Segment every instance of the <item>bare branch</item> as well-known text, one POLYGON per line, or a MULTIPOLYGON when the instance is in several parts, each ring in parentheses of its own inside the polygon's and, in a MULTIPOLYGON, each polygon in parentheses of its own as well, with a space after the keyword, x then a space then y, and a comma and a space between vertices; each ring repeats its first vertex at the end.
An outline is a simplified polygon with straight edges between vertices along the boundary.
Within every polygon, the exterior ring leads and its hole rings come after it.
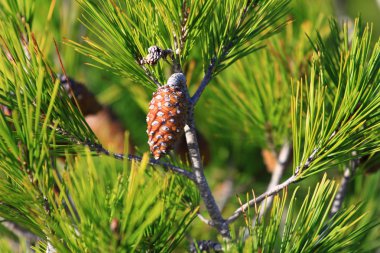
POLYGON ((182 73, 182 68, 180 62, 180 52, 181 54, 177 41, 177 36, 175 32, 173 32, 174 48, 174 53, 171 55, 172 57, 173 64, 172 69, 174 73, 182 73))
MULTIPOLYGON (((191 172, 174 165, 169 163, 158 161, 154 159, 150 158, 149 160, 149 164, 151 165, 155 165, 160 166, 175 173, 179 174, 186 177, 192 181, 196 182, 195 181, 195 175, 191 172)), ((141 161, 142 159, 142 157, 136 155, 128 154, 128 157, 127 157, 129 161, 135 160, 136 161, 141 161)), ((120 154, 115 154, 113 155, 115 158, 120 157, 120 154)), ((125 159, 125 158, 126 157, 122 158, 125 159)))
MULTIPOLYGON (((194 181, 205 204, 207 210, 211 218, 210 224, 217 229, 220 234, 225 238, 229 239, 231 238, 229 229, 228 225, 223 218, 220 210, 216 203, 209 186, 206 178, 203 171, 202 161, 198 144, 194 121, 194 106, 190 102, 187 111, 187 120, 186 124, 184 128, 185 136, 193 171, 194 181)), ((185 94, 187 100, 190 101, 190 96, 186 85, 184 85, 183 90, 185 94)), ((182 78, 186 79, 184 76, 182 78)))
POLYGON ((191 108, 190 111, 188 124, 185 127, 185 132, 186 140, 192 165, 194 176, 195 174, 195 182, 199 190, 211 219, 212 226, 216 228, 221 235, 225 238, 231 238, 229 229, 228 225, 222 216, 219 208, 217 205, 210 189, 203 171, 203 167, 201 162, 201 158, 195 130, 194 126, 193 115, 193 108, 191 108))
POLYGON ((293 175, 292 176, 282 183, 272 188, 271 190, 267 191, 258 197, 249 201, 236 210, 235 211, 230 217, 226 219, 227 224, 228 223, 232 223, 233 222, 250 207, 262 202, 264 200, 270 196, 277 194, 283 189, 285 188, 296 181, 296 177, 297 176, 293 175))
POLYGON ((202 214, 198 213, 197 216, 202 222, 210 226, 213 226, 211 221, 204 217, 202 214))
POLYGON ((7 220, 3 220, 2 222, 1 220, 1 224, 16 235, 17 237, 21 238, 25 238, 28 244, 33 244, 40 239, 37 235, 34 234, 15 223, 7 220))
POLYGON ((187 39, 188 33, 187 20, 188 22, 189 11, 188 7, 186 3, 188 2, 184 1, 183 1, 181 9, 182 14, 181 29, 180 44, 179 48, 181 53, 184 47, 184 45, 187 39))
MULTIPOLYGON (((267 192, 272 190, 277 185, 278 185, 282 177, 284 171, 289 160, 291 153, 291 146, 289 142, 285 142, 285 144, 283 145, 278 157, 274 171, 273 171, 271 179, 269 184, 267 188, 267 192)), ((271 196, 267 198, 265 207, 260 209, 259 217, 262 217, 267 211, 271 206, 273 200, 273 196, 271 196)))
POLYGON ((47 238, 48 242, 47 243, 46 253, 55 253, 57 252, 53 245, 49 242, 49 238, 47 238))
POLYGON ((330 218, 332 217, 338 212, 342 205, 344 198, 345 197, 348 184, 351 177, 351 169, 348 167, 346 167, 344 171, 343 177, 338 191, 334 199, 330 212, 329 216, 330 218))
MULTIPOLYGON (((114 158, 120 160, 125 160, 141 162, 142 158, 143 157, 131 154, 126 154, 114 153, 104 148, 101 144, 95 143, 88 141, 83 141, 72 135, 66 131, 62 129, 56 129, 56 131, 65 136, 69 138, 71 142, 80 145, 89 147, 91 151, 93 151, 99 154, 103 154, 114 158)), ((175 173, 182 175, 195 182, 195 175, 191 172, 169 163, 159 161, 152 158, 148 160, 150 165, 155 165, 160 166, 175 173)))
MULTIPOLYGON (((172 164, 155 160, 155 159, 150 158, 149 160, 149 164, 151 165, 155 165, 160 166, 173 172, 181 175, 186 177, 192 181, 195 181, 195 177, 193 173, 172 164)), ((131 154, 125 154, 113 153, 103 148, 101 145, 97 144, 92 144, 90 148, 94 151, 113 157, 120 160, 128 159, 129 161, 133 161, 141 162, 142 158, 143 157, 131 154)))
POLYGON ((144 65, 140 64, 141 67, 149 78, 149 79, 155 83, 157 87, 163 86, 160 83, 154 76, 144 65))
POLYGON ((252 0, 248 0, 250 1, 247 1, 245 6, 243 10, 237 25, 236 27, 238 28, 243 22, 246 16, 250 6, 251 6, 252 0))
POLYGON ((215 67, 216 58, 213 58, 202 80, 200 85, 197 90, 194 94, 191 99, 193 106, 195 106, 203 92, 206 87, 211 80, 215 67))
MULTIPOLYGON (((319 150, 319 148, 315 148, 302 166, 302 164, 296 167, 294 174, 281 184, 277 185, 270 190, 268 190, 264 193, 258 197, 251 200, 243 205, 239 208, 227 219, 227 223, 230 223, 236 220, 240 215, 244 213, 247 208, 255 205, 262 202, 262 201, 271 196, 279 193, 280 191, 288 186, 293 183, 296 182, 302 170, 309 168, 310 165, 315 159, 319 150)), ((285 156, 286 152, 284 152, 285 156)))
POLYGON ((174 53, 170 56, 172 56, 173 66, 173 72, 176 73, 183 73, 182 68, 180 60, 180 55, 182 54, 185 43, 187 39, 188 33, 188 29, 186 25, 188 20, 189 11, 185 1, 183 1, 181 9, 182 20, 181 21, 180 28, 179 41, 179 45, 178 43, 178 39, 177 35, 173 30, 174 51, 174 53))
MULTIPOLYGON (((338 191, 334 199, 330 212, 329 216, 330 218, 334 216, 340 209, 344 200, 349 182, 356 169, 359 165, 359 159, 353 159, 352 161, 351 159, 349 166, 345 168, 342 180, 338 191)), ((357 154, 352 154, 355 155, 357 154)))
MULTIPOLYGON (((234 42, 235 38, 232 38, 230 42, 226 45, 222 45, 223 47, 223 51, 219 60, 215 57, 211 59, 211 62, 197 90, 191 99, 193 106, 195 106, 203 92, 206 87, 211 80, 215 69, 217 60, 218 60, 218 62, 222 59, 227 55, 234 44, 234 42)), ((242 11, 241 14, 240 18, 236 27, 236 29, 240 27, 243 23, 248 11, 250 6, 251 6, 252 1, 250 0, 251 1, 247 1, 246 5, 242 11)))

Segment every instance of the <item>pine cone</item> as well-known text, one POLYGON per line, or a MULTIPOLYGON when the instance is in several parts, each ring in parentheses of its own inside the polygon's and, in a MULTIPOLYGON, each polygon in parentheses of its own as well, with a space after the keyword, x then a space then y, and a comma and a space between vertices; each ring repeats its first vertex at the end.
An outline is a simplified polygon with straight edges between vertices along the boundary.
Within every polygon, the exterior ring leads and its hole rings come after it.
POLYGON ((163 50, 157 46, 152 46, 148 48, 148 55, 139 63, 143 64, 154 65, 162 58, 166 58, 169 55, 173 54, 173 51, 170 49, 163 50))
POLYGON ((148 143, 151 151, 155 159, 159 159, 164 154, 174 147, 172 146, 181 135, 187 119, 189 103, 189 98, 187 94, 186 81, 185 76, 181 73, 176 73, 169 78, 167 85, 160 87, 154 94, 149 107, 149 111, 146 119, 147 123, 147 133, 149 137, 148 143))
POLYGON ((156 46, 152 46, 148 49, 148 53, 149 53, 145 59, 145 62, 150 65, 155 65, 162 56, 162 49, 156 46))

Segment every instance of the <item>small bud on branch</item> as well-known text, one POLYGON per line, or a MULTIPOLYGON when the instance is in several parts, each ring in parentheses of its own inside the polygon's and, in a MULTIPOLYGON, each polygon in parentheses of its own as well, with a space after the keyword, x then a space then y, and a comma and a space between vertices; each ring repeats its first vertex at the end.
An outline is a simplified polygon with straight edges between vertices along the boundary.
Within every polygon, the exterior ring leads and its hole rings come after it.
POLYGON ((155 45, 148 48, 148 54, 145 58, 140 61, 140 64, 144 64, 153 65, 157 64, 158 61, 162 58, 166 59, 165 58, 169 55, 172 55, 173 53, 174 52, 170 49, 168 49, 164 50, 155 45))

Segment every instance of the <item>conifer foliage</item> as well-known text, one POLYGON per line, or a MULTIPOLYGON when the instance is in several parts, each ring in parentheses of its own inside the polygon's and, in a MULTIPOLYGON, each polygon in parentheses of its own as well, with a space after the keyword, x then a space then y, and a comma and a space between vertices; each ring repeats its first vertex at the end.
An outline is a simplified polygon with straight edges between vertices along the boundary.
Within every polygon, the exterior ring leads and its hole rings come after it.
POLYGON ((379 171, 380 97, 380 41, 372 31, 372 26, 359 19, 342 25, 327 17, 332 13, 325 0, 318 11, 315 3, 301 0, 157 0, 147 1, 93 0, 59 1, 29 0, 0 0, 0 252, 152 252, 371 252, 380 247, 379 171), (88 85, 87 93, 99 108, 108 106, 109 118, 117 118, 126 125, 124 153, 116 153, 99 141, 93 122, 98 120, 98 110, 92 110, 80 90, 74 90, 76 78, 88 85), (263 176, 267 170, 271 175, 270 182, 263 176))

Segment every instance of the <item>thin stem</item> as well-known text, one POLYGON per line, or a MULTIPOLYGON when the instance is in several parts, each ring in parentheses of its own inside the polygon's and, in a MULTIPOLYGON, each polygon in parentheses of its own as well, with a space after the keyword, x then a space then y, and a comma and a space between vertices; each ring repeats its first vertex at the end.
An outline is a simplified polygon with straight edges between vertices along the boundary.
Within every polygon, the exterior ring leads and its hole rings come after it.
POLYGON ((180 62, 180 50, 177 41, 177 37, 175 33, 176 32, 173 32, 174 48, 174 53, 172 55, 173 66, 172 67, 174 73, 182 73, 182 68, 180 62))
MULTIPOLYGON (((223 51, 219 60, 215 57, 212 58, 209 66, 197 90, 194 94, 191 99, 193 105, 195 106, 203 92, 206 87, 211 80, 216 67, 216 62, 220 63, 220 62, 229 52, 229 51, 234 44, 234 37, 229 43, 229 44, 225 46, 223 44, 223 51)), ((243 10, 235 30, 237 30, 242 24, 243 23, 247 13, 252 1, 247 1, 247 3, 243 10)))
POLYGON ((184 46, 187 39, 188 31, 186 24, 187 24, 188 18, 189 13, 187 8, 186 1, 183 1, 181 9, 182 18, 180 28, 179 41, 179 45, 178 43, 178 39, 176 34, 173 30, 174 49, 174 53, 172 54, 173 66, 173 72, 176 73, 182 73, 181 59, 181 55, 183 51, 184 46))
POLYGON ((223 218, 210 189, 206 178, 203 171, 203 167, 201 162, 201 158, 195 130, 194 125, 192 108, 191 107, 188 123, 185 127, 185 132, 186 140, 192 165, 194 176, 195 174, 195 182, 200 192, 200 194, 205 204, 207 210, 211 218, 210 224, 217 229, 220 234, 225 238, 231 238, 229 228, 227 223, 223 218))
POLYGON ((200 85, 197 90, 194 94, 191 99, 193 106, 195 106, 203 92, 206 87, 211 80, 215 67, 216 58, 213 58, 202 80, 200 85))
MULTIPOLYGON (((267 192, 270 191, 278 185, 282 177, 284 171, 289 160, 291 153, 291 146, 289 142, 286 142, 282 147, 278 157, 274 171, 273 171, 271 179, 269 184, 267 188, 267 192)), ((261 209, 260 210, 259 217, 262 217, 267 211, 271 206, 273 200, 273 196, 271 196, 267 198, 265 207, 261 209)))
MULTIPOLYGON (((181 175, 186 177, 192 181, 196 182, 195 181, 195 175, 191 172, 174 165, 169 163, 158 161, 152 158, 148 160, 150 165, 155 165, 160 166, 173 172, 181 175)), ((134 160, 135 161, 139 161, 139 163, 142 159, 142 157, 135 155, 129 154, 128 153, 127 158, 130 161, 134 160)), ((120 154, 114 154, 113 156, 116 158, 120 159, 120 154)), ((125 157, 121 158, 124 159, 125 159, 125 157)))
POLYGON ((346 195, 348 185, 350 180, 356 169, 359 165, 359 159, 354 159, 350 161, 350 165, 349 166, 345 168, 342 180, 338 191, 334 199, 329 216, 330 218, 334 216, 341 208, 343 202, 346 195))
POLYGON ((346 194, 348 184, 351 177, 351 169, 348 167, 346 167, 344 171, 343 177, 338 191, 334 199, 330 212, 329 216, 330 218, 334 216, 340 209, 342 205, 344 198, 346 194))
POLYGON ((202 214, 198 213, 197 212, 197 217, 204 223, 210 226, 212 226, 212 225, 211 221, 204 217, 202 214))
MULTIPOLYGON (((75 204, 68 190, 66 188, 64 191, 68 198, 68 203, 66 203, 66 207, 71 206, 73 212, 72 215, 75 216, 77 222, 80 222, 80 217, 75 204)), ((51 167, 55 172, 61 185, 62 183, 63 185, 63 180, 60 172, 57 167, 55 163, 55 156, 51 156, 50 158, 51 162, 51 167)), ((61 189, 57 189, 59 193, 60 190, 61 189)), ((57 186, 56 182, 55 185, 56 186, 57 186)))
POLYGON ((40 238, 36 235, 27 230, 15 223, 7 220, 3 220, 2 219, 1 224, 16 235, 17 237, 25 239, 28 245, 33 244, 39 240, 40 238))
MULTIPOLYGON (((268 185, 266 192, 269 192, 279 184, 282 177, 283 173, 290 158, 291 154, 292 147, 288 141, 286 141, 283 145, 277 158, 276 159, 276 164, 272 174, 271 179, 268 185)), ((265 205, 263 205, 259 212, 258 217, 258 219, 253 219, 252 223, 252 227, 254 227, 256 223, 256 221, 260 221, 261 219, 271 207, 272 205, 273 200, 273 196, 268 196, 270 197, 267 197, 265 205)), ((246 240, 250 234, 249 231, 250 228, 246 228, 244 236, 244 240, 246 240)), ((275 152, 274 148, 272 152, 275 152)), ((270 140, 272 139, 267 139, 270 140)))
MULTIPOLYGON (((76 144, 84 146, 88 146, 92 151, 112 157, 119 160, 124 160, 141 162, 142 158, 141 156, 130 154, 125 154, 115 153, 108 150, 104 148, 101 144, 95 143, 88 141, 83 141, 75 137, 66 131, 62 129, 57 129, 55 130, 64 136, 69 137, 70 141, 76 144)), ((160 166, 175 173, 179 174, 186 177, 195 183, 195 175, 191 172, 169 163, 159 161, 151 158, 148 163, 151 165, 155 165, 160 166)))
POLYGON ((46 253, 55 253, 57 252, 53 245, 50 243, 49 238, 47 238, 47 244, 46 253))
POLYGON ((251 5, 252 1, 252 0, 248 1, 247 1, 246 5, 243 10, 237 25, 236 27, 238 28, 243 22, 246 16, 250 5, 251 5))
POLYGON ((180 53, 182 53, 185 43, 187 39, 188 31, 187 23, 189 14, 189 11, 185 1, 183 1, 181 10, 182 14, 181 29, 180 43, 179 47, 180 53))
POLYGON ((251 200, 246 203, 239 208, 228 218, 226 220, 227 223, 230 223, 234 221, 242 214, 243 214, 248 207, 251 207, 259 203, 260 203, 267 198, 278 193, 283 189, 295 182, 301 177, 302 170, 309 168, 310 165, 315 159, 319 150, 321 150, 319 148, 315 148, 307 159, 305 163, 303 165, 301 164, 297 166, 294 172, 294 174, 281 184, 277 185, 270 190, 268 190, 264 193, 258 197, 251 200))
MULTIPOLYGON (((191 180, 195 182, 195 176, 193 173, 174 165, 169 163, 158 161, 154 159, 150 158, 149 160, 149 164, 152 165, 157 165, 176 173, 186 177, 191 180)), ((89 146, 92 150, 115 158, 121 160, 127 159, 130 161, 134 161, 141 162, 142 158, 143 157, 131 154, 124 154, 114 153, 104 149, 101 145, 97 144, 95 146, 93 145, 89 146)))
POLYGON ((282 183, 272 188, 271 190, 267 191, 258 197, 249 201, 236 210, 235 211, 230 217, 225 220, 228 224, 233 222, 250 207, 254 206, 256 204, 260 203, 264 200, 268 198, 268 197, 276 194, 280 192, 280 191, 296 181, 296 177, 294 174, 282 183))
MULTIPOLYGON (((141 67, 144 71, 145 73, 151 81, 155 83, 157 87, 161 87, 162 85, 154 76, 149 70, 149 69, 144 66, 143 64, 139 64, 141 67)), ((139 61, 137 62, 139 63, 139 61)))

